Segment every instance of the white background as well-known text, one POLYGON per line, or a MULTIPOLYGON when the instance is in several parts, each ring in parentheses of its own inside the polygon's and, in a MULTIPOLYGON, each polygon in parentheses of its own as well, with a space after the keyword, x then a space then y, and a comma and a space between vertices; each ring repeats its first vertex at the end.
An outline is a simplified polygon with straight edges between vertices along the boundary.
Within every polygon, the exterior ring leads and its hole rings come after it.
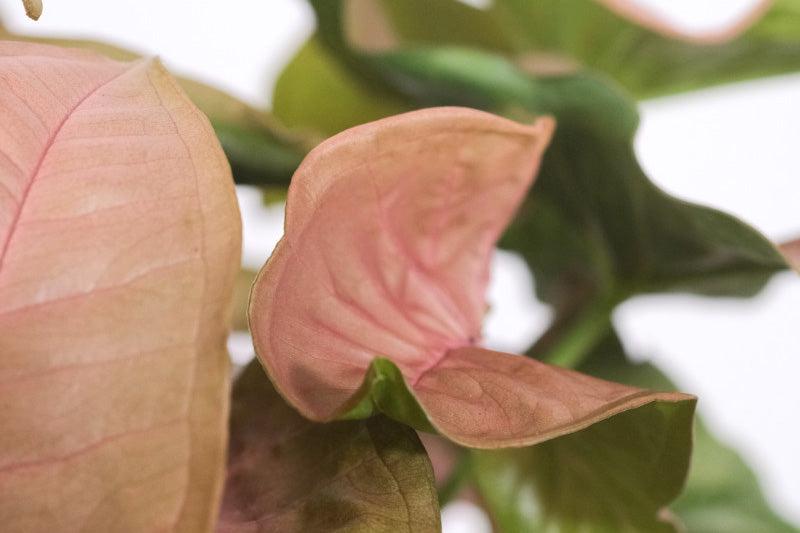
MULTIPOLYGON (((669 373, 683 390, 700 396, 699 410, 716 433, 736 446, 756 470, 771 503, 800 526, 800 434, 798 410, 800 278, 791 272, 778 276, 756 300, 715 300, 684 296, 641 297, 623 304, 614 315, 626 345, 641 358, 653 361, 669 373)), ((642 163, 653 180, 673 195, 724 209, 744 219, 773 239, 784 240, 800 235, 800 74, 739 84, 642 103, 642 124, 635 143, 642 163)), ((310 11, 302 0, 230 0, 223 2, 136 0, 45 0, 45 12, 38 23, 25 18, 20 0, 0 0, 0 15, 6 27, 14 32, 103 39, 146 54, 159 55, 173 72, 213 84, 255 105, 267 105, 275 76, 314 28, 310 11)), ((521 261, 508 254, 498 254, 490 297, 494 311, 485 328, 491 343, 512 351, 524 349, 534 334, 546 326, 547 314, 519 284, 532 284, 521 261)), ((718 28, 742 15, 754 2, 750 0, 640 0, 682 27, 694 31, 718 28)), ((245 263, 259 267, 281 233, 282 209, 260 210, 257 195, 241 190, 245 227, 245 263)), ((445 531, 487 531, 488 526, 467 508, 445 510, 445 531)))

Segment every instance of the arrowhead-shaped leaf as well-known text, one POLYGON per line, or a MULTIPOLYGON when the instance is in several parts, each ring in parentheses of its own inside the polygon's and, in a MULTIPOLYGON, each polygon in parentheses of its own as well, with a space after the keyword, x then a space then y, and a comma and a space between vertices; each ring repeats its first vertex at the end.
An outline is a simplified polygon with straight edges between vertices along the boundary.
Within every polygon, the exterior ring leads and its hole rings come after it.
POLYGON ((490 256, 496 241, 531 182, 553 126, 546 118, 529 127, 481 112, 459 108, 436 108, 409 113, 354 128, 327 141, 311 152, 293 178, 288 197, 285 234, 256 280, 251 298, 250 319, 256 350, 282 394, 305 415, 319 421, 343 416, 354 408, 364 415, 362 399, 370 393, 361 386, 374 359, 383 357, 393 363, 432 426, 456 442, 475 447, 495 447, 530 444, 579 429, 609 416, 656 400, 680 401, 688 398, 679 394, 661 395, 597 380, 527 358, 489 351, 479 347, 490 256))
MULTIPOLYGON (((687 291, 703 294, 748 296, 757 292, 773 274, 788 265, 772 244, 742 222, 721 212, 672 198, 653 186, 639 166, 631 144, 639 118, 630 100, 598 77, 582 73, 541 78, 528 76, 500 57, 476 51, 456 48, 418 48, 368 56, 358 56, 333 48, 361 66, 351 68, 351 76, 378 77, 415 105, 464 105, 502 111, 514 116, 553 114, 560 124, 543 160, 538 181, 499 244, 522 253, 533 271, 539 298, 556 306, 558 317, 574 313, 602 299, 606 308, 636 292, 687 291)), ((336 32, 335 25, 326 29, 328 35, 336 32)), ((315 123, 314 117, 308 117, 307 127, 315 123)), ((333 23, 326 18, 323 29, 333 23)))
POLYGON ((266 532, 326 532, 341 531, 370 533, 407 531, 424 533, 441 531, 439 508, 430 461, 414 431, 382 416, 363 421, 346 421, 321 424, 310 422, 285 403, 273 387, 257 360, 246 367, 234 386, 231 415, 231 437, 229 450, 227 480, 220 520, 216 530, 220 533, 266 532))
POLYGON ((118 63, 89 52, 24 43, 0 43, 0 388, 0 521, 5 532, 207 530, 212 527, 222 486, 226 432, 229 363, 226 348, 230 294, 240 258, 240 222, 229 168, 207 119, 196 109, 157 60, 118 63))

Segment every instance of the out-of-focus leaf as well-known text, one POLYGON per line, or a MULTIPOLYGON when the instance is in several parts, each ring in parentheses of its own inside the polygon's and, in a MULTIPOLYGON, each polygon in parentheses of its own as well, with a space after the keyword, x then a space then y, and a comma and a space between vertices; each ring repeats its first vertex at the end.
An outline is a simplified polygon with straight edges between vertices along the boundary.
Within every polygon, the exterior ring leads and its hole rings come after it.
POLYGON ((273 91, 273 113, 287 127, 308 127, 331 136, 358 124, 407 111, 412 108, 394 95, 354 78, 331 54, 320 41, 318 37, 313 37, 303 47, 281 73, 273 91))
POLYGON ((229 363, 225 347, 233 282, 240 260, 241 228, 230 170, 211 127, 157 60, 118 63, 86 51, 7 41, 0 46, 0 360, 0 521, 7 532, 100 531, 208 531, 213 525, 222 488, 229 384, 229 363))
MULTIPOLYGON (((418 48, 368 55, 348 51, 336 21, 336 2, 315 3, 316 8, 324 11, 320 29, 334 61, 362 83, 391 87, 412 106, 461 105, 496 111, 523 121, 545 113, 555 116, 559 126, 543 161, 539 179, 499 245, 521 252, 533 270, 540 299, 555 306, 559 319, 583 313, 589 307, 611 307, 635 292, 687 291, 708 295, 750 296, 760 290, 773 273, 786 268, 786 262, 769 241, 742 222, 719 211, 680 201, 667 195, 651 184, 637 162, 631 142, 639 119, 631 101, 601 78, 585 73, 546 77, 528 76, 500 56, 464 48, 418 48)), ((323 108, 305 118, 303 125, 312 127, 326 114, 323 108)))
POLYGON ((796 270, 800 271, 800 239, 796 239, 796 240, 785 243, 780 246, 780 250, 787 259, 789 263, 791 263, 796 270))
POLYGON ((30 18, 34 20, 38 20, 42 13, 43 9, 42 0, 23 0, 23 4, 25 9, 26 15, 30 18))
POLYGON ((758 292, 774 273, 786 268, 786 263, 770 242, 744 223, 722 212, 678 200, 665 194, 649 181, 637 163, 630 143, 581 126, 578 120, 565 117, 543 162, 540 179, 500 244, 523 253, 535 275, 539 297, 561 310, 580 307, 580 302, 609 296, 620 300, 636 292, 685 291, 708 295, 750 296, 758 292))
MULTIPOLYGON (((400 2, 374 0, 382 9, 384 25, 392 30, 396 45, 414 46, 436 44, 466 46, 505 54, 538 71, 552 70, 555 64, 561 70, 574 70, 581 66, 610 75, 639 99, 695 89, 712 85, 796 71, 800 69, 800 2, 796 0, 761 1, 739 20, 717 31, 694 35, 680 30, 655 13, 626 0, 494 0, 487 9, 476 9, 452 0, 400 2)), ((326 0, 314 0, 318 8, 326 0)), ((354 44, 371 49, 355 39, 354 44)))
POLYGON ((231 326, 233 330, 244 331, 248 331, 247 316, 247 311, 250 291, 257 272, 243 267, 239 272, 236 278, 233 289, 233 308, 231 326))
POLYGON ((423 447, 414 431, 385 417, 321 424, 310 422, 285 403, 273 387, 258 361, 252 361, 234 384, 230 426, 231 431, 227 479, 218 529, 218 533, 263 532, 337 532, 392 533, 401 531, 427 533, 441 530, 438 504, 431 465, 423 447))
POLYGON ((367 416, 378 409, 422 430, 422 412, 435 429, 457 443, 486 448, 531 444, 579 429, 613 415, 654 401, 683 402, 690 397, 679 394, 659 394, 602 381, 523 357, 478 348, 491 255, 497 238, 530 185, 553 126, 546 118, 528 127, 483 112, 462 108, 433 108, 405 114, 353 128, 324 142, 310 153, 292 179, 288 200, 285 234, 255 282, 250 304, 250 320, 256 351, 282 394, 305 415, 316 420, 329 420, 343 416, 367 416), (364 377, 376 358, 384 358, 377 375, 364 377), (403 398, 376 390, 388 385, 403 398), (392 386, 404 378, 406 387, 392 386))
POLYGON ((527 448, 472 452, 471 462, 474 479, 498 532, 543 531, 602 533, 669 533, 680 531, 664 508, 681 492, 689 464, 692 445, 692 425, 694 402, 656 403, 623 413, 578 432, 527 448))
POLYGON ((585 74, 539 78, 527 77, 501 58, 474 51, 439 48, 378 55, 366 59, 400 91, 423 105, 455 104, 502 110, 513 116, 522 116, 518 109, 534 114, 553 114, 559 125, 541 166, 540 175, 527 200, 502 239, 500 245, 521 252, 533 270, 540 298, 561 310, 580 308, 585 301, 611 294, 620 299, 637 292, 688 291, 711 295, 751 295, 757 292, 773 273, 787 266, 773 245, 747 225, 721 212, 672 198, 654 186, 639 167, 631 143, 639 119, 630 101, 599 78, 585 74))
MULTIPOLYGON (((769 506, 763 496, 757 480, 750 469, 737 453, 717 440, 699 420, 695 426, 693 457, 686 486, 681 494, 670 507, 683 523, 688 533, 747 533, 759 531, 779 533, 797 533, 797 529, 784 522, 769 506)), ((674 386, 658 369, 649 364, 631 362, 627 359, 616 335, 608 335, 579 370, 604 379, 612 378, 627 384, 655 389, 671 390, 674 386)))
POLYGON ((384 43, 371 41, 370 35, 363 26, 383 26, 390 32, 390 39, 394 44, 407 43, 426 45, 438 44, 468 46, 508 52, 514 52, 514 46, 509 40, 510 35, 495 17, 490 16, 486 11, 466 4, 457 0, 405 0, 401 2, 390 0, 350 0, 345 3, 348 41, 355 47, 367 51, 384 48, 384 43))
MULTIPOLYGON (((314 137, 301 136, 288 131, 264 111, 258 110, 215 88, 186 78, 178 78, 181 87, 196 105, 209 118, 221 143, 232 168, 235 181, 240 184, 280 186, 286 187, 292 174, 308 150, 321 139, 314 137)), ((14 34, 5 29, 0 22, 0 40, 30 42, 90 50, 119 61, 131 61, 142 58, 139 54, 110 44, 89 40, 45 38, 14 34)))
POLYGON ((514 38, 520 51, 527 51, 535 58, 539 52, 563 54, 585 66, 609 74, 639 99, 696 89, 712 85, 800 70, 800 3, 796 0, 763 1, 741 20, 716 33, 693 37, 681 32, 656 15, 635 7, 633 1, 563 0, 548 0, 533 2, 525 0, 498 0, 492 3, 491 13, 514 38))

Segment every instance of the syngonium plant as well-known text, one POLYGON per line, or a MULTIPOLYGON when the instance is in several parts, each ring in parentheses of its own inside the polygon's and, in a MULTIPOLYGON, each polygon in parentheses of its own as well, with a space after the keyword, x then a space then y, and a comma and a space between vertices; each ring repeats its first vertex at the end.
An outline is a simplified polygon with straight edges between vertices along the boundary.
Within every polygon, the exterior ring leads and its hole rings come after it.
MULTIPOLYGON (((637 164, 630 145, 638 117, 624 93, 588 67, 614 76, 635 94, 653 94, 795 68, 792 37, 773 30, 792 0, 777 3, 763 20, 728 33, 736 45, 687 43, 662 23, 620 2, 531 3, 497 0, 484 12, 447 0, 429 2, 314 2, 320 31, 284 72, 276 90, 275 113, 303 134, 290 133, 266 115, 204 85, 172 78, 159 63, 107 45, 82 41, 25 42, 1 28, 0 99, 0 467, 0 524, 9 532, 94 531, 438 531, 441 505, 467 486, 488 512, 497 531, 634 532, 795 531, 769 511, 746 464, 697 426, 695 464, 689 472, 695 399, 674 388, 655 368, 628 362, 608 319, 615 304, 638 292, 681 290, 711 295, 750 295, 797 256, 795 241, 778 250, 755 231, 723 213, 674 200, 651 185, 637 164), (257 357, 231 384, 226 347, 242 238, 233 182, 283 187, 313 140, 349 128, 312 149, 290 178, 284 236, 253 284, 248 316, 257 357), (490 255, 498 242, 521 253, 535 274, 539 296, 555 310, 553 326, 525 356, 485 349, 481 333, 490 255), (355 46, 344 33, 347 8, 358 15, 349 29, 391 27, 390 47, 355 46), (612 48, 634 61, 619 61, 571 36, 590 35, 599 42, 623 34, 648 46, 612 48), (532 32, 551 17, 561 31, 532 32), (644 70, 657 59, 661 75, 652 79, 644 70), (691 75, 691 61, 710 71, 705 77, 691 75), (125 62, 63 45, 99 50, 125 62), (541 58, 558 69, 543 76, 541 58), (768 60, 750 61, 760 50, 768 60)), ((32 16, 41 14, 40 2, 24 2, 32 16)))

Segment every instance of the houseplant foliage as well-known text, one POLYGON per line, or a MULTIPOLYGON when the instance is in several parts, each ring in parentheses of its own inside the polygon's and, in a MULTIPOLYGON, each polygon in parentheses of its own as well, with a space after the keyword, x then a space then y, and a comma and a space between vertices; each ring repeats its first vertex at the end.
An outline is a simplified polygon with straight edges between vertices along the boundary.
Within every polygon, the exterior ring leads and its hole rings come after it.
MULTIPOLYGON (((105 43, 20 37, 0 28, 0 256, 0 518, 4 531, 439 531, 439 505, 469 490, 487 510, 497 531, 687 532, 794 531, 770 510, 746 464, 693 420, 694 402, 651 365, 630 363, 610 324, 614 306, 635 294, 678 291, 714 296, 753 296, 776 273, 798 264, 797 241, 778 248, 733 216, 670 197, 653 186, 637 163, 631 144, 638 122, 635 99, 797 69, 800 64, 797 0, 766 2, 739 23, 716 35, 689 36, 625 2, 496 0, 484 11, 454 1, 312 0, 319 29, 286 68, 276 86, 272 116, 195 81, 172 78, 159 63, 105 43), (231 382, 225 341, 231 318, 241 243, 233 182, 288 190, 285 236, 253 284, 248 317, 257 357, 231 382), (521 254, 535 276, 538 297, 553 308, 552 325, 524 356, 494 352, 481 345, 489 255, 497 244, 521 254), (419 437, 440 451, 429 456, 419 437)), ((41 14, 41 2, 24 2, 33 18, 41 14)))

